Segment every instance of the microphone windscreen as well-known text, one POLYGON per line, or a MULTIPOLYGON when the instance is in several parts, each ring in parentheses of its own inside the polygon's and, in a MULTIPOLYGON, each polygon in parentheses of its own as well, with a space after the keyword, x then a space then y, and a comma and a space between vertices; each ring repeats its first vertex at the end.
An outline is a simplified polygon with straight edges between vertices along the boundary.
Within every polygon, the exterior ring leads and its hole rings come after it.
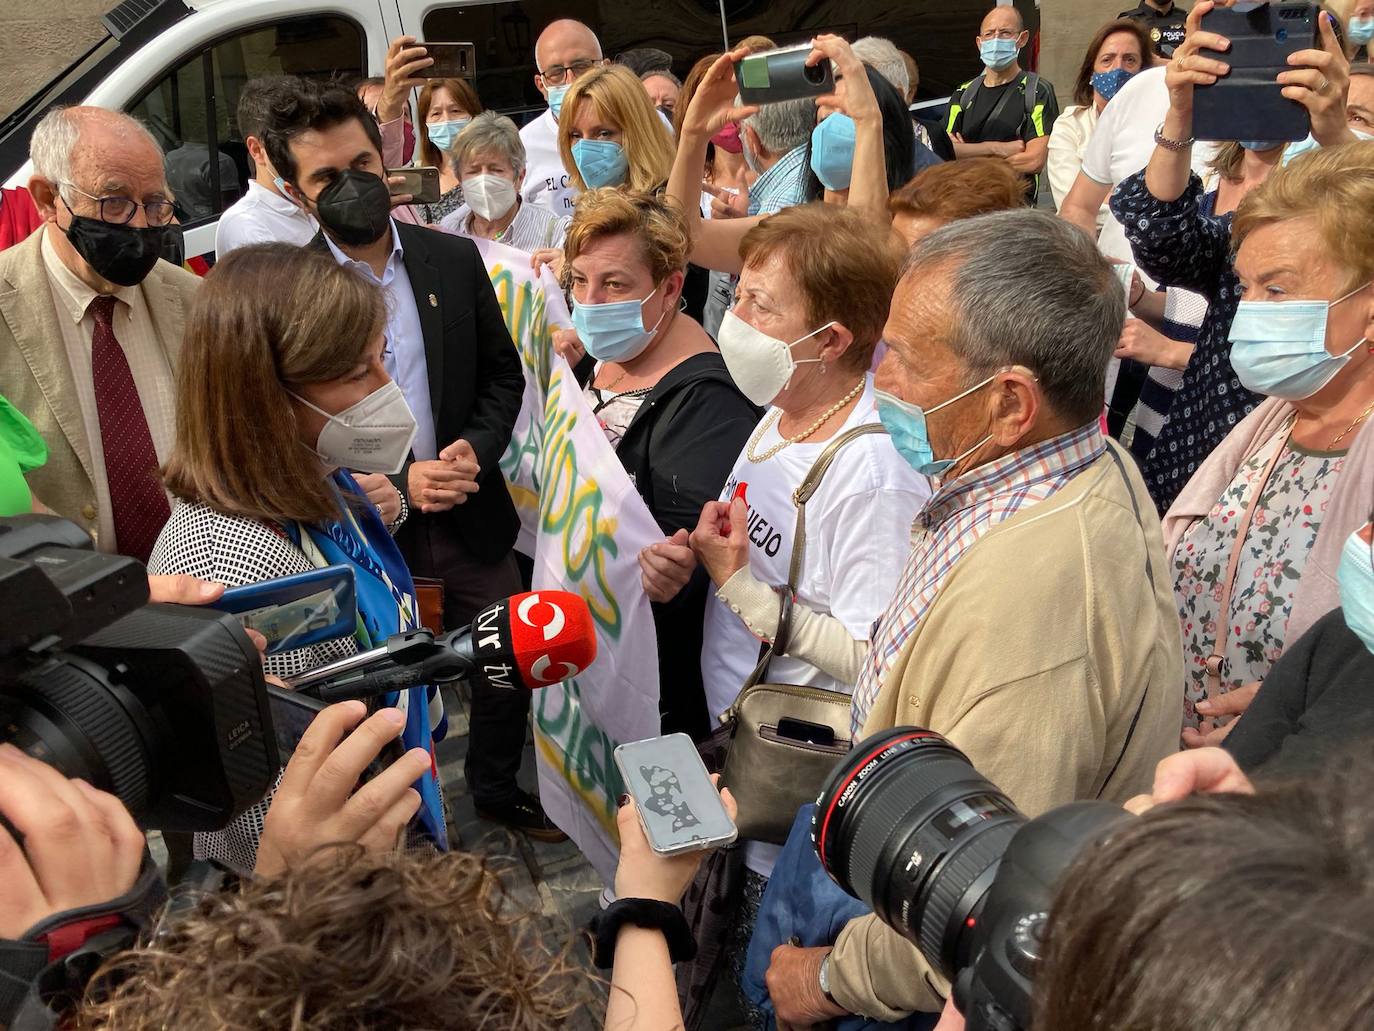
POLYGON ((579 595, 563 591, 544 590, 519 594, 493 604, 477 616, 472 628, 473 651, 477 674, 492 686, 509 688, 520 687, 535 689, 562 682, 585 670, 595 659, 597 651, 596 637, 589 608, 579 595))

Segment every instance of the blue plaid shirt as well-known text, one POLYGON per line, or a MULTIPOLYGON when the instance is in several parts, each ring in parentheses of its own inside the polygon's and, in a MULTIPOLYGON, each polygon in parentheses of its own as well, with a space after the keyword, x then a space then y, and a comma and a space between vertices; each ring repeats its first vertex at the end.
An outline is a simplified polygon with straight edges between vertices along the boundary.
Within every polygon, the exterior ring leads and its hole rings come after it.
POLYGON ((784 154, 774 165, 759 176, 750 190, 748 212, 750 216, 775 213, 785 208, 804 203, 807 178, 808 145, 804 143, 784 154))
POLYGON ((941 486, 917 516, 913 528, 913 545, 903 576, 885 613, 875 622, 870 638, 872 642, 853 695, 851 726, 856 741, 892 665, 913 631, 925 616, 950 571, 982 535, 1019 512, 1054 495, 1105 451, 1106 445, 1097 420, 1078 429, 980 466, 941 486))

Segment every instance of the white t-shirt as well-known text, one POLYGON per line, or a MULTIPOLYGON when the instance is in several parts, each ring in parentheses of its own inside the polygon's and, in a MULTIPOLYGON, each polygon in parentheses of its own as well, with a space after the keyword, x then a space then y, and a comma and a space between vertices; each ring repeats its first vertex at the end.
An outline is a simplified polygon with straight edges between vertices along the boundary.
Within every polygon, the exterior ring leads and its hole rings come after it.
POLYGON ((250 180, 246 194, 222 213, 216 228, 215 249, 219 258, 237 248, 256 243, 281 242, 303 246, 311 241, 317 232, 317 226, 313 218, 298 206, 254 180, 250 180))
POLYGON ((526 171, 522 194, 526 202, 540 205, 560 216, 572 216, 577 191, 563 165, 558 146, 558 121, 547 108, 539 117, 522 127, 519 134, 526 150, 526 171))
MULTIPOLYGON (((886 610, 909 553, 912 521, 931 494, 931 485, 900 456, 886 434, 867 434, 849 441, 836 457, 807 507, 806 553, 796 600, 814 611, 836 617, 855 639, 867 641, 873 621, 886 610)), ((786 584, 796 524, 796 506, 791 498, 828 442, 792 444, 769 459, 755 464, 742 451, 719 497, 728 502, 743 480, 749 508, 750 569, 754 577, 771 586, 786 584)), ((713 595, 706 605, 701 671, 712 724, 732 702, 759 659, 760 643, 739 617, 713 595)), ((779 657, 770 664, 768 680, 848 693, 853 687, 796 658, 779 657)), ((871 374, 859 401, 838 433, 878 419, 871 374)), ((770 873, 778 848, 749 842, 745 862, 759 873, 770 873)), ((775 421, 754 446, 757 454, 780 442, 775 409, 764 417, 775 421)))
MULTIPOLYGON (((1164 121, 1170 107, 1163 66, 1141 71, 1128 81, 1102 111, 1083 156, 1081 171, 1093 181, 1115 188, 1122 180, 1146 167, 1155 148, 1154 131, 1164 121)), ((1113 216, 1105 220, 1098 242, 1100 251, 1107 257, 1128 261, 1134 260, 1124 230, 1113 216)), ((1192 168, 1201 176, 1215 153, 1215 144, 1197 143, 1191 149, 1192 168)))

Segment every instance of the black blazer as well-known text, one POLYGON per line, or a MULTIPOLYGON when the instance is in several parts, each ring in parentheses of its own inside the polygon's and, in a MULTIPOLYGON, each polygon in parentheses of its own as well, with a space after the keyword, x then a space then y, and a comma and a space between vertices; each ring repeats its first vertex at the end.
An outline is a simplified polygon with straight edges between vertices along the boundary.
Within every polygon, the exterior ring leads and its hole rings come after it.
MULTIPOLYGON (((476 560, 487 563, 498 561, 511 551, 519 531, 519 519, 499 466, 521 407, 525 383, 522 363, 509 333, 482 257, 471 240, 433 229, 393 222, 403 249, 404 263, 418 307, 424 341, 431 401, 439 450, 461 437, 471 443, 481 468, 478 492, 446 512, 425 515, 412 503, 411 515, 398 536, 402 539, 423 521, 432 521, 450 528, 476 560)), ((409 460, 405 469, 392 480, 407 494, 409 460)), ((328 246, 321 232, 309 245, 329 253, 328 246)))

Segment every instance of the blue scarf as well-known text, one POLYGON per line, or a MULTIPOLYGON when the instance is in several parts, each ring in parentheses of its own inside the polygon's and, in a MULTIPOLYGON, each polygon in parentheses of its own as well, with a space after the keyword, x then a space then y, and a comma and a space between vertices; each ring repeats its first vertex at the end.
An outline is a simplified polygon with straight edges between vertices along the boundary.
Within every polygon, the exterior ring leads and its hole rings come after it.
MULTIPOLYGON (((355 569, 359 623, 355 636, 361 651, 381 646, 391 635, 418 627, 418 609, 411 575, 396 545, 377 512, 353 478, 345 470, 337 470, 330 479, 341 495, 345 517, 318 525, 289 524, 287 534, 300 547, 302 529, 328 565, 348 565, 355 569), (348 503, 348 494, 363 498, 363 505, 348 503)), ((439 849, 447 850, 447 834, 438 785, 433 741, 443 736, 443 726, 431 728, 428 699, 437 688, 422 686, 407 690, 406 723, 401 740, 406 749, 423 748, 431 755, 431 769, 414 785, 423 800, 416 816, 439 849)), ((380 699, 385 706, 396 706, 401 692, 392 692, 380 699)))

